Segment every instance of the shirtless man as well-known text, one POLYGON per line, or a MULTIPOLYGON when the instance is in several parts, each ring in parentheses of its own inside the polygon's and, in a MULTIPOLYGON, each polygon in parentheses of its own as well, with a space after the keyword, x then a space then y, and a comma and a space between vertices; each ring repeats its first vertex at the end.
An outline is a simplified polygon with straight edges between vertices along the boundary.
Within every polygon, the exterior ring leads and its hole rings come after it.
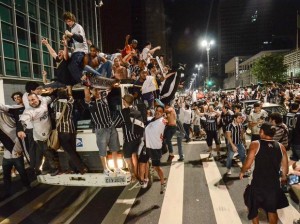
MULTIPOLYGON (((101 76, 109 78, 111 77, 112 65, 111 61, 109 61, 105 58, 98 55, 99 52, 96 46, 92 45, 90 47, 90 52, 85 55, 83 61, 84 70, 88 72, 95 74, 93 75, 101 76)), ((86 77, 82 78, 85 79, 85 78, 86 77)))
POLYGON ((127 69, 123 66, 122 67, 120 61, 119 57, 117 57, 114 59, 113 68, 113 74, 114 78, 116 78, 118 80, 127 79, 128 75, 127 73, 127 69))
POLYGON ((172 162, 172 161, 174 157, 172 142, 171 143, 172 138, 176 132, 177 128, 176 123, 176 114, 175 109, 168 104, 165 105, 165 109, 167 124, 164 131, 164 145, 165 143, 167 147, 169 152, 169 156, 167 160, 167 162, 172 162))

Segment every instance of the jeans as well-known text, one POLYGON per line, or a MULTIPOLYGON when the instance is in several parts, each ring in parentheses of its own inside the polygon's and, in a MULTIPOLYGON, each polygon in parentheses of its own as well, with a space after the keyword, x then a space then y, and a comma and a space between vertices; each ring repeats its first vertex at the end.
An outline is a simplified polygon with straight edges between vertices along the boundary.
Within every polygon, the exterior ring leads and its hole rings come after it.
MULTIPOLYGON (((231 145, 229 144, 226 146, 228 147, 228 151, 226 165, 227 169, 230 169, 232 165, 232 159, 235 152, 232 149, 231 145)), ((245 149, 243 144, 236 144, 236 145, 241 162, 244 163, 246 156, 246 154, 245 149)))
POLYGON ((26 149, 24 149, 24 151, 26 150, 25 154, 26 156, 26 153, 29 154, 30 163, 30 167, 33 171, 35 169, 36 161, 36 155, 35 157, 36 149, 36 143, 33 138, 33 130, 32 128, 30 129, 26 129, 25 132, 26 135, 25 142, 26 149))
POLYGON ((183 126, 186 134, 185 135, 186 140, 190 141, 188 140, 190 140, 189 134, 190 136, 190 129, 191 125, 186 123, 183 123, 183 126))
POLYGON ((69 163, 71 164, 71 168, 75 166, 79 171, 83 169, 84 167, 84 165, 76 151, 76 133, 63 133, 59 132, 58 135, 58 136, 61 146, 66 153, 68 154, 69 158, 69 163))
POLYGON ((181 131, 176 131, 177 139, 178 153, 180 158, 184 158, 183 150, 182 145, 182 140, 185 134, 180 132, 181 131))
POLYGON ((3 172, 3 177, 5 194, 8 195, 12 194, 11 193, 11 172, 13 165, 19 173, 21 180, 24 186, 26 187, 30 186, 30 182, 29 180, 25 169, 24 160, 23 156, 19 156, 21 157, 9 159, 3 158, 2 164, 3 172))
POLYGON ((84 70, 97 76, 109 78, 111 78, 112 72, 112 63, 110 61, 106 61, 105 63, 101 65, 98 69, 93 69, 91 66, 87 65, 84 67, 84 70))
POLYGON ((82 73, 83 70, 82 65, 83 59, 85 55, 85 53, 83 52, 76 52, 72 53, 71 59, 69 59, 70 61, 68 65, 68 69, 74 80, 78 83, 82 82, 81 81, 82 73))
POLYGON ((52 149, 48 149, 47 143, 44 141, 36 141, 37 149, 36 147, 35 154, 35 159, 36 161, 35 166, 35 170, 37 173, 40 169, 41 164, 42 166, 43 155, 45 158, 45 159, 42 170, 49 170, 49 171, 57 169, 57 167, 54 161, 54 154, 52 149))
POLYGON ((176 132, 177 127, 175 126, 166 126, 165 130, 164 131, 164 143, 167 145, 169 153, 173 153, 172 138, 176 132))

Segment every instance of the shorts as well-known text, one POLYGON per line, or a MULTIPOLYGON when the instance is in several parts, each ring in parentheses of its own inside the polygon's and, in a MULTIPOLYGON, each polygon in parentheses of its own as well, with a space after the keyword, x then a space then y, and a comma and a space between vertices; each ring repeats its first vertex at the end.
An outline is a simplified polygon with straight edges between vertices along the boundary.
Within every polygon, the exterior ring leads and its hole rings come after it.
POLYGON ((96 129, 95 132, 96 136, 96 140, 99 151, 99 155, 104 157, 105 156, 107 155, 107 146, 110 152, 111 151, 116 152, 120 150, 120 145, 117 131, 115 127, 109 127, 111 128, 106 128, 96 129))
POLYGON ((144 149, 142 149, 138 159, 139 164, 140 163, 147 163, 149 161, 150 155, 150 149, 145 147, 142 148, 144 149))
POLYGON ((145 100, 147 102, 149 107, 151 107, 151 106, 154 101, 154 97, 153 92, 147 92, 149 93, 142 94, 142 98, 144 102, 145 100))
POLYGON ((124 158, 126 159, 130 159, 133 153, 137 153, 140 143, 140 138, 139 138, 135 140, 130 142, 124 142, 123 146, 123 150, 124 158))
POLYGON ((214 139, 216 145, 220 145, 220 141, 218 136, 218 132, 216 131, 206 131, 207 136, 206 140, 208 147, 211 147, 212 145, 214 139))
POLYGON ((150 149, 150 157, 152 162, 152 166, 157 167, 161 165, 160 160, 162 156, 162 150, 160 149, 150 149))
POLYGON ((244 202, 248 209, 248 219, 251 220, 255 218, 258 214, 258 209, 261 208, 270 213, 276 213, 277 209, 280 209, 288 206, 289 204, 287 199, 282 189, 281 188, 273 189, 259 189, 255 188, 251 185, 248 185, 244 193, 244 202))

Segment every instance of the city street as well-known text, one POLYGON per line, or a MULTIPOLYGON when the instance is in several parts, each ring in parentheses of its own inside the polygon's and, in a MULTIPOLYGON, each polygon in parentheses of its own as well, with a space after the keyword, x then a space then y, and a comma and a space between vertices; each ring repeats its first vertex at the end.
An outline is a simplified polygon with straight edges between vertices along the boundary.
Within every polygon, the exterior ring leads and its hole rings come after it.
MULTIPOLYGON (((177 162, 177 155, 171 165, 164 162, 167 158, 167 154, 163 155, 163 168, 167 182, 167 187, 164 194, 160 194, 160 183, 155 172, 154 181, 151 187, 143 190, 137 183, 128 185, 127 187, 99 188, 53 186, 40 184, 33 182, 33 188, 29 190, 23 190, 19 182, 15 177, 14 186, 15 194, 10 198, 0 202, 0 223, 22 223, 26 224, 55 223, 79 223, 154 223, 200 223, 211 224, 220 223, 225 224, 250 223, 247 219, 247 210, 243 201, 243 193, 249 179, 239 180, 239 162, 235 163, 230 176, 225 175, 226 169, 221 162, 207 159, 207 147, 204 141, 184 143, 185 157, 185 162, 177 162)), ((280 223, 287 224, 292 223, 294 219, 299 218, 297 207, 293 202, 288 207, 279 211, 280 223)), ((262 223, 267 223, 265 215, 262 211, 260 215, 262 223)), ((3 187, 1 180, 0 193, 3 187)))

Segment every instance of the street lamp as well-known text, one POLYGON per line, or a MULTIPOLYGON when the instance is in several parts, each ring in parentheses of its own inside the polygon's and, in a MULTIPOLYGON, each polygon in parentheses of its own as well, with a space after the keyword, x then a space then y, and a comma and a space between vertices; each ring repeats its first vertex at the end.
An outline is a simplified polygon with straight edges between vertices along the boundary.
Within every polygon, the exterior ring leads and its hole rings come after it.
POLYGON ((212 40, 202 40, 201 45, 204 48, 206 48, 207 54, 207 79, 209 82, 210 78, 210 74, 209 59, 209 54, 210 48, 214 43, 214 41, 212 40))
POLYGON ((98 25, 97 12, 97 8, 100 8, 103 4, 102 0, 101 0, 98 5, 96 1, 95 2, 95 18, 96 34, 96 46, 98 47, 100 47, 101 53, 102 51, 102 42, 101 27, 101 19, 100 22, 100 46, 99 46, 98 37, 98 25))
POLYGON ((203 64, 196 64, 195 67, 198 71, 198 78, 200 81, 200 69, 203 68, 203 64))

